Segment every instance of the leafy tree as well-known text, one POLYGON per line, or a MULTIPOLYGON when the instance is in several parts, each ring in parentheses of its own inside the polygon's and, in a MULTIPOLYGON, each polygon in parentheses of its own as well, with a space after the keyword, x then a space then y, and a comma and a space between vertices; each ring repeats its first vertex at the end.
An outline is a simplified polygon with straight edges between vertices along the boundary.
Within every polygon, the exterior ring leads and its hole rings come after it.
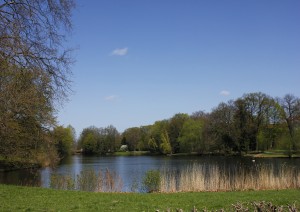
POLYGON ((235 104, 232 100, 227 103, 221 103, 215 108, 213 110, 209 116, 208 120, 203 131, 207 134, 206 139, 208 139, 210 143, 209 145, 211 149, 214 149, 220 151, 230 152, 239 150, 239 144, 237 138, 237 132, 235 128, 235 117, 236 109, 235 104))
POLYGON ((161 134, 161 138, 160 151, 164 154, 168 154, 172 153, 172 149, 170 143, 169 137, 167 131, 165 131, 161 134))
POLYGON ((138 149, 141 150, 148 150, 148 143, 150 136, 150 131, 151 127, 150 125, 148 126, 141 126, 140 129, 140 133, 141 137, 139 142, 138 145, 138 149))
POLYGON ((48 165, 52 161, 56 161, 55 150, 50 138, 49 133, 50 129, 55 125, 55 119, 54 115, 56 102, 64 100, 70 88, 70 83, 69 79, 70 73, 69 69, 72 62, 68 50, 63 48, 64 40, 64 34, 71 29, 71 13, 74 6, 74 0, 68 0, 63 1, 55 0, 34 0, 30 1, 18 0, 11 1, 0 1, 0 158, 4 158, 4 160, 21 161, 28 161, 42 165, 48 165))
POLYGON ((123 133, 123 137, 127 138, 126 139, 126 144, 128 145, 129 151, 134 151, 138 149, 138 145, 141 140, 142 136, 142 133, 140 128, 136 127, 132 128, 130 128, 126 129, 123 133))
POLYGON ((102 137, 104 137, 103 141, 104 143, 104 149, 99 153, 114 152, 120 148, 121 144, 120 135, 116 128, 114 126, 110 125, 106 127, 101 131, 103 133, 100 133, 102 137))
POLYGON ((171 145, 172 147, 172 152, 174 153, 178 153, 180 149, 178 139, 179 137, 185 121, 189 119, 189 114, 179 113, 177 114, 176 114, 169 120, 168 131, 169 136, 171 145))
POLYGON ((95 133, 91 133, 87 134, 83 141, 83 152, 87 154, 92 154, 96 153, 97 149, 97 134, 95 133))
POLYGON ((184 124, 179 138, 178 139, 178 140, 180 144, 180 152, 196 152, 194 151, 200 152, 204 152, 208 149, 207 148, 203 139, 203 131, 204 121, 200 119, 196 120, 192 119, 188 119, 184 124))
POLYGON ((59 127, 55 127, 52 133, 56 148, 60 157, 63 157, 71 154, 72 148, 75 142, 75 138, 74 136, 73 129, 70 125, 66 128, 62 126, 57 126, 59 127))
POLYGON ((150 137, 148 143, 148 145, 149 151, 153 153, 158 152, 158 145, 156 141, 153 137, 150 137))
POLYGON ((158 152, 160 151, 159 147, 160 148, 162 142, 161 138, 163 137, 161 136, 166 130, 167 132, 168 126, 168 120, 165 120, 161 121, 157 121, 151 126, 149 134, 149 138, 148 142, 149 150, 152 152, 158 152))
POLYGON ((121 141, 120 136, 118 132, 114 126, 110 125, 109 127, 103 128, 90 127, 83 130, 80 136, 78 144, 78 148, 82 148, 83 152, 86 154, 104 154, 113 152, 119 149, 121 144, 121 141))
POLYGON ((35 72, 29 73, 25 71, 15 71, 15 68, 4 62, 5 63, 0 63, 1 72, 0 70, 0 154, 4 160, 18 160, 20 161, 29 160, 33 163, 45 163, 37 158, 46 158, 42 160, 54 160, 39 156, 37 155, 42 153, 47 146, 50 149, 51 144, 48 136, 49 128, 54 125, 55 121, 53 116, 54 110, 53 105, 51 101, 52 95, 51 91, 48 86, 48 76, 39 77, 41 76, 35 72))
POLYGON ((98 128, 92 126, 84 129, 83 130, 80 136, 78 144, 78 148, 81 148, 85 154, 92 154, 96 153, 97 147, 97 139, 98 141, 100 137, 98 128))

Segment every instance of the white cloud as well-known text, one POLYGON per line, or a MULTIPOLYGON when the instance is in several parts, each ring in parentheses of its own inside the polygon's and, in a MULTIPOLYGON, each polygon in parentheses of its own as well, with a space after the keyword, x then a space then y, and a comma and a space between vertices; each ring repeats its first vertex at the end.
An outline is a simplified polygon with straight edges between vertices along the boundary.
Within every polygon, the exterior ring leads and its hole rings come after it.
POLYGON ((229 96, 230 94, 230 92, 226 90, 222 90, 220 93, 220 95, 225 96, 229 96))
POLYGON ((128 52, 128 48, 127 47, 125 48, 118 48, 112 51, 111 55, 116 56, 125 56, 128 52))
POLYGON ((115 95, 112 95, 105 97, 104 100, 109 101, 113 101, 117 99, 117 96, 115 95))

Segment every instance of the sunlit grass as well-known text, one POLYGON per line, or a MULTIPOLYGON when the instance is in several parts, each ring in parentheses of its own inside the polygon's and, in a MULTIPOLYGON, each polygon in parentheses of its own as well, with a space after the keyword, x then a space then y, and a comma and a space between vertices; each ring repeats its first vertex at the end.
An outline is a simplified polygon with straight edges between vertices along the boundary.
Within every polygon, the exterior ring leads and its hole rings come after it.
POLYGON ((224 209, 227 211, 233 211, 232 204, 240 203, 246 206, 254 202, 258 202, 262 201, 271 202, 275 205, 280 205, 295 204, 299 208, 299 204, 300 190, 260 191, 228 192, 210 192, 188 193, 171 193, 167 194, 159 193, 144 194, 132 193, 102 193, 75 191, 68 191, 29 187, 25 187, 0 185, 0 211, 157 211, 155 210, 163 211, 181 209, 184 211, 190 211, 195 207, 200 211, 207 208, 207 211, 224 209))

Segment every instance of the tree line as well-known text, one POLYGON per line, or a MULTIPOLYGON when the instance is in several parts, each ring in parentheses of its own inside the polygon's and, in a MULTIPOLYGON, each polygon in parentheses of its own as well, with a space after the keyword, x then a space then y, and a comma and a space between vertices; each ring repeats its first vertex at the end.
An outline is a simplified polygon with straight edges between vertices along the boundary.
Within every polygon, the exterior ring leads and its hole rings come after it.
POLYGON ((266 94, 259 92, 245 94, 238 99, 220 103, 217 107, 213 108, 211 112, 207 113, 202 111, 195 112, 190 115, 183 113, 176 114, 169 119, 157 121, 152 125, 128 128, 123 133, 119 133, 114 126, 110 126, 103 128, 91 127, 84 129, 79 138, 78 143, 78 148, 82 148, 83 152, 87 154, 106 154, 104 153, 119 151, 121 145, 127 145, 129 151, 148 151, 159 154, 194 153, 203 154, 207 153, 230 154, 241 154, 256 151, 277 150, 275 149, 285 150, 290 155, 294 152, 300 150, 300 99, 294 95, 288 94, 281 98, 274 98, 266 94))

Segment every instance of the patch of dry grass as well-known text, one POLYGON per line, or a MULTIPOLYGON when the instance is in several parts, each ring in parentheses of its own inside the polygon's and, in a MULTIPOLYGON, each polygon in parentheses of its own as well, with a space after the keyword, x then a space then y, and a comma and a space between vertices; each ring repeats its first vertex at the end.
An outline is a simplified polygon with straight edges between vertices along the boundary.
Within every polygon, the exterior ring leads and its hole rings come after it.
POLYGON ((297 169, 285 166, 281 166, 279 170, 275 170, 273 166, 269 165, 258 165, 249 170, 240 167, 236 167, 230 171, 215 165, 205 166, 207 165, 193 165, 178 173, 172 171, 162 170, 161 177, 160 192, 191 192, 214 191, 233 191, 256 190, 270 190, 291 189, 300 188, 300 173, 297 169))

